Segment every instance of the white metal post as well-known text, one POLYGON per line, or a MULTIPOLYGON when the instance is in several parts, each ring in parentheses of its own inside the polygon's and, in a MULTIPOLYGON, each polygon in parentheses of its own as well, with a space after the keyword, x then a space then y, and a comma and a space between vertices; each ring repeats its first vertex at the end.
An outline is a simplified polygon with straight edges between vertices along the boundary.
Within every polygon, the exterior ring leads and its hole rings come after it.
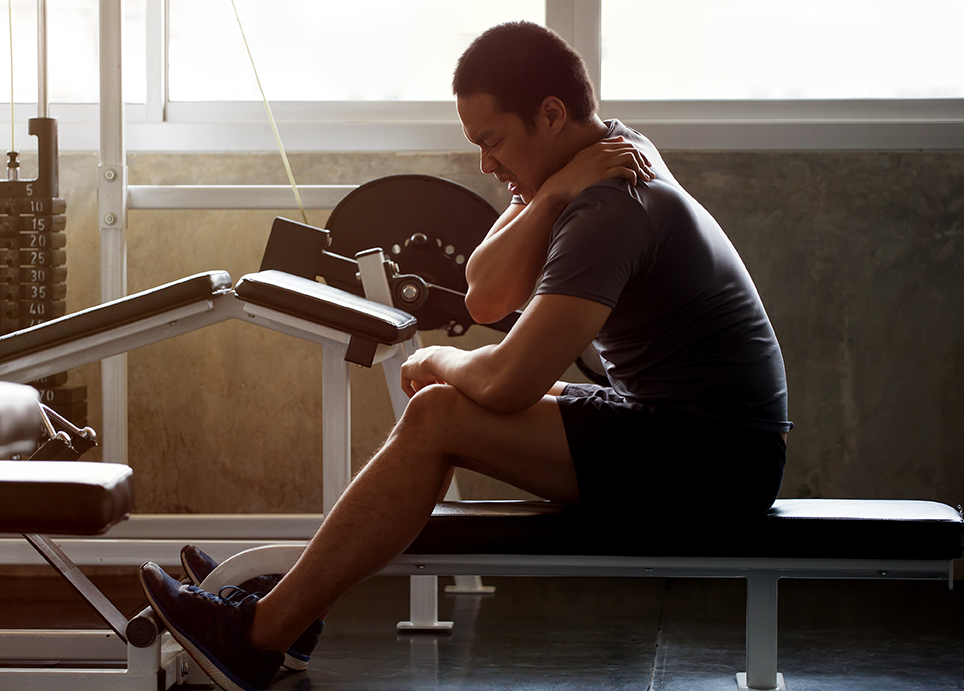
POLYGON ((777 671, 778 601, 778 574, 773 571, 752 571, 747 575, 746 646, 746 674, 737 674, 737 682, 740 689, 771 690, 784 688, 782 679, 777 671))
POLYGON ((323 420, 323 510, 326 517, 338 499, 347 487, 351 478, 350 443, 350 397, 349 364, 344 359, 348 346, 325 345, 323 349, 322 372, 323 420))
MULTIPOLYGON (((124 109, 122 87, 122 44, 123 0, 99 0, 100 53, 100 164, 98 168, 98 221, 101 237, 101 302, 127 296, 127 265, 125 233, 127 224, 127 172, 124 133, 124 109)), ((104 461, 127 464, 127 355, 123 354, 102 361, 102 444, 104 461)))
POLYGON ((396 627, 401 631, 443 631, 450 630, 453 626, 453 621, 438 621, 437 576, 411 576, 410 581, 410 620, 399 622, 396 627))
POLYGON ((37 20, 38 30, 38 118, 47 118, 49 111, 47 80, 47 17, 45 0, 38 0, 37 4, 38 16, 37 20))

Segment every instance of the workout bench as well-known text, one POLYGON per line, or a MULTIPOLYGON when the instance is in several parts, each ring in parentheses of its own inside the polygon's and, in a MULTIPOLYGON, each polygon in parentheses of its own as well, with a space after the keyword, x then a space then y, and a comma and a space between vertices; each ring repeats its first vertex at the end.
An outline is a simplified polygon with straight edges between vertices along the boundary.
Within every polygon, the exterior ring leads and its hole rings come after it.
MULTIPOLYGON (((783 578, 836 579, 912 579, 945 580, 953 586, 953 560, 964 555, 964 521, 959 513, 943 503, 920 501, 800 499, 779 501, 760 519, 729 522, 690 516, 668 517, 657 524, 647 521, 632 522, 632 516, 594 516, 547 502, 507 501, 440 503, 417 540, 382 574, 405 575, 449 575, 744 578, 747 584, 746 671, 736 674, 738 689, 786 689, 783 675, 777 672, 778 581, 783 578)), ((209 591, 261 574, 287 572, 303 549, 300 545, 255 548, 224 561, 201 585, 209 591)))

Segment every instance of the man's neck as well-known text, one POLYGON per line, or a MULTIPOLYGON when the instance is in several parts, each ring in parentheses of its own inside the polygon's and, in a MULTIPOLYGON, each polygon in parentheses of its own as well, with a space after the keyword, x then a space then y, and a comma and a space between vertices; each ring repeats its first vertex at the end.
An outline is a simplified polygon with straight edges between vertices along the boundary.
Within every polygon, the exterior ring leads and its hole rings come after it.
POLYGON ((572 129, 568 140, 570 144, 567 148, 569 149, 567 161, 580 151, 599 141, 607 135, 609 127, 598 115, 594 114, 589 122, 585 123, 567 123, 572 129))

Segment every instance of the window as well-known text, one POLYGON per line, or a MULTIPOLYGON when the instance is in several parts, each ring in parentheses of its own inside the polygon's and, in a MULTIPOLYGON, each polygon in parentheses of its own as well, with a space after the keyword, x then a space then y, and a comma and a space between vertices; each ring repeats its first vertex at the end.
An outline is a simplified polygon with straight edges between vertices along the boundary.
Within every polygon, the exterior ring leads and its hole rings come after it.
MULTIPOLYGON (((959 27, 964 25, 964 0, 922 0, 898 5, 894 0, 672 0, 273 0, 235 0, 261 79, 288 150, 468 150, 451 101, 450 80, 456 59, 472 39, 488 27, 502 21, 526 19, 553 27, 582 52, 599 83, 603 117, 617 117, 654 137, 663 148, 964 148, 964 70, 960 70, 959 27)), ((134 150, 271 150, 275 147, 230 0, 125 0, 123 67, 127 148, 134 150)), ((96 150, 99 145, 99 89, 98 0, 48 0, 48 92, 52 115, 71 126, 61 128, 60 146, 65 150, 96 150)), ((24 132, 37 96, 36 0, 10 0, 13 14, 15 130, 24 132)), ((0 102, 10 93, 9 47, 0 39, 0 102)), ((34 139, 17 134, 16 144, 29 150, 34 139)), ((0 106, 0 124, 9 120, 9 109, 0 106)))
MULTIPOLYGON (((63 104, 99 102, 98 0, 47 0, 47 73, 49 102, 63 104)), ((37 0, 9 0, 13 16, 13 48, 14 98, 18 103, 36 103, 38 96, 37 0)), ((123 51, 125 96, 128 102, 145 103, 145 0, 127 0, 125 4, 125 18, 123 51)), ((2 56, 0 60, 0 100, 9 104, 10 84, 10 36, 8 7, 4 6, 0 12, 0 30, 5 36, 0 41, 2 56)))
POLYGON ((602 60, 601 95, 604 100, 935 99, 964 98, 964 61, 960 35, 964 20, 964 3, 959 0, 921 0, 911 3, 888 0, 742 0, 733 3, 714 0, 602 0, 602 60))
MULTIPOLYGON (((453 2, 449 0, 380 0, 365 2, 302 0, 234 0, 267 97, 273 101, 451 101, 451 73, 457 59, 475 36, 496 23, 523 19, 545 24, 545 0, 486 0, 478 2, 453 2)), ((261 99, 230 1, 170 0, 169 95, 171 101, 240 101, 261 99)))

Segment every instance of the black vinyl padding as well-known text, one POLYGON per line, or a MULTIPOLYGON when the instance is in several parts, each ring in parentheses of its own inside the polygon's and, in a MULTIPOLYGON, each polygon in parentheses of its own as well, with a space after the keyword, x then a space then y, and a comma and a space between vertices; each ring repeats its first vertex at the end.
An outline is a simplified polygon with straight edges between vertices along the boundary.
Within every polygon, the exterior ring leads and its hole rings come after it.
POLYGON ((656 519, 626 509, 609 515, 589 515, 577 509, 539 501, 444 502, 438 505, 423 531, 406 552, 410 554, 483 554, 690 557, 878 559, 955 559, 964 555, 964 521, 957 511, 944 504, 926 501, 805 499, 777 501, 765 517, 729 521, 703 514, 694 506, 679 514, 656 519))
POLYGON ((132 471, 128 466, 121 464, 69 461, 0 461, 0 532, 76 535, 94 535, 102 533, 129 515, 134 503, 134 487, 132 471))
POLYGON ((220 292, 231 288, 232 280, 226 271, 211 271, 198 274, 77 312, 25 329, 0 337, 0 362, 4 362, 73 341, 79 338, 93 335, 208 298, 220 292))
POLYGON ((417 321, 415 317, 401 310, 367 300, 342 290, 312 280, 275 270, 268 270, 243 276, 234 288, 239 299, 354 335, 362 336, 382 344, 391 345, 413 338, 417 330, 417 321))

